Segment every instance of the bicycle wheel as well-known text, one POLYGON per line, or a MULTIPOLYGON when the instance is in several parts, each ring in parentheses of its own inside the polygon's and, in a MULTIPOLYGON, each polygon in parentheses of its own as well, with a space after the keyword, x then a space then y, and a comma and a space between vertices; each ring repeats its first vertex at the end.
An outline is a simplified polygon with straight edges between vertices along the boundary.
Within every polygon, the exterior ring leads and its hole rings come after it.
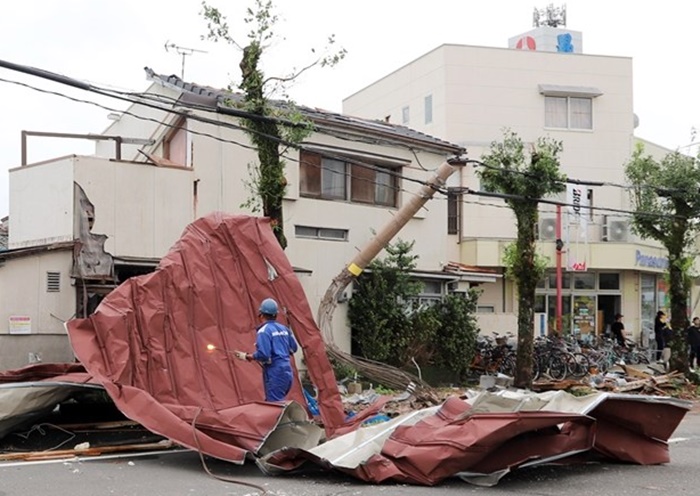
POLYGON ((578 379, 584 377, 588 373, 590 366, 590 362, 588 358, 585 354, 576 352, 574 353, 568 353, 566 356, 568 372, 571 376, 578 379))
POLYGON ((554 380, 563 380, 567 376, 568 370, 567 361, 566 357, 564 353, 554 353, 550 358, 548 365, 548 373, 550 377, 554 380))
POLYGON ((515 369, 516 361, 515 354, 511 353, 505 356, 501 362, 498 372, 512 377, 515 375, 515 369))

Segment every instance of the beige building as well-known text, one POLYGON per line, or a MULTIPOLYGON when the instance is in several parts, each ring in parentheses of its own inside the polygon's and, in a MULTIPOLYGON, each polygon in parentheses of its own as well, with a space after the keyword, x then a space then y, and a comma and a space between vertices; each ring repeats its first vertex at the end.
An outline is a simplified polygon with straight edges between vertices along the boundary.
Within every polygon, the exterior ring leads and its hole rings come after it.
MULTIPOLYGON (((569 178, 584 181, 553 200, 595 207, 580 210, 578 215, 564 207, 562 239, 565 243, 563 290, 564 329, 575 333, 602 332, 617 312, 624 314, 627 331, 640 338, 642 329, 649 329, 656 310, 667 305, 664 277, 667 262, 665 251, 652 242, 641 240, 630 231, 629 214, 630 206, 623 169, 636 142, 634 131, 637 120, 633 105, 633 65, 630 57, 581 54, 582 34, 562 28, 542 27, 509 39, 509 49, 446 44, 432 50, 343 100, 343 111, 353 115, 385 119, 460 144, 477 163, 463 170, 458 184, 479 193, 478 162, 493 140, 501 140, 506 127, 515 132, 528 144, 545 135, 563 143, 562 169, 569 178)), ((465 264, 502 270, 503 249, 515 236, 514 217, 503 201, 467 194, 455 199, 452 211, 460 217, 454 226, 460 239, 460 261, 465 264)), ((554 323, 556 299, 555 258, 556 206, 540 204, 539 250, 550 258, 552 270, 538 291, 536 332, 541 332, 554 323)), ((480 301, 482 330, 515 330, 516 300, 511 282, 503 280, 486 287, 480 301)), ((667 152, 647 142, 647 148, 656 154, 667 152)))
MULTIPOLYGON (((0 328, 0 369, 14 368, 32 361, 63 361, 73 359, 62 322, 91 313, 104 295, 130 276, 151 271, 190 221, 211 212, 250 213, 252 209, 241 206, 252 196, 248 188, 249 166, 257 157, 238 120, 222 102, 232 95, 147 71, 152 86, 98 138, 95 156, 70 156, 33 164, 22 164, 10 171, 10 208, 8 249, 0 253, 0 321, 9 323, 0 328)), ((297 271, 312 309, 316 309, 331 281, 380 228, 384 226, 448 157, 463 153, 462 147, 394 124, 302 108, 317 130, 303 143, 303 150, 286 149, 285 233, 289 242, 286 254, 297 271)), ((425 282, 424 298, 436 298, 448 291, 464 289, 471 282, 494 283, 498 276, 483 272, 471 273, 463 267, 457 273, 442 271, 445 265, 460 258, 457 234, 448 234, 448 203, 444 197, 432 201, 411 219, 398 236, 416 241, 414 251, 419 256, 417 276, 425 282)), ((346 304, 340 303, 334 319, 334 340, 343 349, 350 350, 350 334, 346 324, 346 304)), ((43 136, 30 135, 26 146, 40 146, 43 136)))

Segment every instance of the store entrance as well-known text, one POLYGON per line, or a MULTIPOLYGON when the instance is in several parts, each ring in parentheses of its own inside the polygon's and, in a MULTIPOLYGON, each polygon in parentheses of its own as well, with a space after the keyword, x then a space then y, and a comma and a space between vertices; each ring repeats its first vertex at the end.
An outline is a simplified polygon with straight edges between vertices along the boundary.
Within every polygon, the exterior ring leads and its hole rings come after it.
POLYGON ((621 295, 598 295, 598 306, 597 331, 598 335, 606 333, 614 320, 615 313, 621 313, 621 295))

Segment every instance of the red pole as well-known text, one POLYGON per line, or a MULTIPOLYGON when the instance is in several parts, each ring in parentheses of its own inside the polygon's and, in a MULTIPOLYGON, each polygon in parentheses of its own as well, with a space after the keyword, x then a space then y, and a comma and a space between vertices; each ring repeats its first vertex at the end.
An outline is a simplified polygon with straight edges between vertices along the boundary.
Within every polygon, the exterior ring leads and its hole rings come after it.
POLYGON ((556 329, 561 334, 563 333, 562 324, 562 241, 561 237, 562 231, 562 218, 561 205, 556 205, 556 245, 556 299, 556 329))

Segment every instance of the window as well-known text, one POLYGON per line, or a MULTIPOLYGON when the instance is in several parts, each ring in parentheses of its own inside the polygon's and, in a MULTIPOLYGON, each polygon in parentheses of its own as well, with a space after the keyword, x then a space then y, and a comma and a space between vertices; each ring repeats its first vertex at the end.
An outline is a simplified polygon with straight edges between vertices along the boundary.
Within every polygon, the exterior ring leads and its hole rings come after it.
MULTIPOLYGON (((567 272, 562 272, 562 289, 570 289, 571 285, 571 274, 567 272)), ((556 282, 556 272, 549 273, 549 288, 554 289, 557 287, 556 282)))
POLYGON ((60 292, 60 276, 61 276, 60 272, 55 272, 51 271, 47 273, 47 287, 46 292, 60 292))
POLYGON ((595 289, 595 274, 586 272, 587 273, 575 273, 573 277, 574 279, 574 289, 585 289, 590 290, 595 289))
POLYGON ((555 128, 576 129, 593 129, 592 108, 592 98, 582 97, 550 96, 545 96, 545 127, 555 128))
POLYGON ((404 106, 402 109, 402 123, 407 125, 410 121, 410 110, 409 106, 404 106))
POLYGON ((302 196, 333 200, 349 200, 353 202, 389 206, 393 207, 397 205, 397 184, 396 169, 368 163, 364 159, 361 163, 352 163, 336 158, 331 159, 312 152, 302 151, 300 157, 300 192, 302 196))
POLYGON ((620 281, 618 273, 600 273, 598 277, 599 277, 599 290, 620 290, 620 281))
POLYGON ((344 229, 328 228, 301 226, 295 226, 295 236, 299 238, 306 238, 339 241, 348 241, 348 230, 344 229))
POLYGON ((163 158, 180 165, 187 165, 187 124, 185 118, 181 118, 175 123, 166 136, 163 142, 163 158))
POLYGON ((447 198, 447 233, 451 235, 454 234, 459 234, 460 220, 461 218, 460 213, 461 209, 460 208, 462 199, 462 195, 456 188, 449 188, 447 198))
POLYGON ((439 280, 435 280, 419 279, 418 282, 422 283, 423 286, 417 298, 411 298, 410 301, 417 303, 419 308, 423 308, 434 305, 442 300, 443 290, 443 282, 439 280))
POLYGON ((424 110, 425 124, 430 124, 433 120, 433 110, 432 95, 429 95, 424 98, 424 110))

